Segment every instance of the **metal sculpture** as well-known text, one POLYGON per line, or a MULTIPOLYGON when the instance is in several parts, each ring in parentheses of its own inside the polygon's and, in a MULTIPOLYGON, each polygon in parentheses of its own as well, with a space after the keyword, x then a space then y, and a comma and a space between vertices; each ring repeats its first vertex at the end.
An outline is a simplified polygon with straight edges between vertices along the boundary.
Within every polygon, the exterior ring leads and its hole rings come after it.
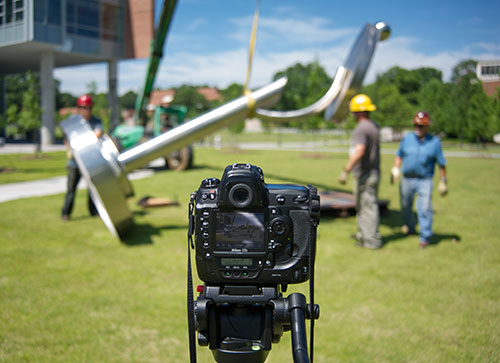
POLYGON ((261 118, 277 121, 288 121, 292 119, 300 119, 325 110, 326 119, 339 118, 347 112, 346 102, 349 94, 358 92, 378 41, 386 39, 390 32, 388 25, 380 22, 375 25, 366 25, 354 45, 345 65, 339 68, 330 89, 322 98, 312 105, 300 110, 280 112, 267 110, 262 107, 271 107, 279 98, 288 79, 282 78, 252 93, 249 97, 243 96, 204 114, 157 137, 124 152, 120 154, 110 137, 97 138, 88 124, 79 116, 73 116, 62 122, 61 126, 68 140, 76 161, 85 179, 100 216, 111 233, 118 238, 122 239, 133 225, 133 218, 126 201, 127 197, 133 195, 133 190, 126 176, 128 172, 145 165, 149 162, 170 152, 188 145, 220 129, 248 117, 252 107, 257 107, 256 115, 261 118))
MULTIPOLYGON (((62 122, 61 126, 68 140, 76 161, 84 177, 100 216, 111 233, 117 237, 122 239, 133 224, 133 218, 125 199, 133 194, 131 186, 126 176, 127 172, 146 165, 151 161, 168 153, 188 145, 222 128, 247 117, 249 112, 248 99, 245 95, 241 97, 204 114, 157 137, 124 152, 119 154, 117 148, 109 137, 98 139, 88 124, 82 117, 75 115, 62 122)), ((287 81, 286 77, 282 78, 258 90, 252 92, 251 96, 257 106, 269 107, 277 101, 287 81)))
POLYGON ((329 120, 334 119, 340 121, 346 117, 348 110, 347 103, 354 94, 359 93, 364 78, 372 58, 377 43, 388 38, 390 34, 390 27, 384 22, 379 22, 374 25, 366 24, 354 44, 344 65, 338 68, 333 82, 330 88, 325 95, 313 104, 303 109, 290 111, 276 111, 261 109, 256 109, 256 116, 262 119, 273 121, 282 122, 293 120, 302 119, 323 111, 326 109, 324 119, 329 120))

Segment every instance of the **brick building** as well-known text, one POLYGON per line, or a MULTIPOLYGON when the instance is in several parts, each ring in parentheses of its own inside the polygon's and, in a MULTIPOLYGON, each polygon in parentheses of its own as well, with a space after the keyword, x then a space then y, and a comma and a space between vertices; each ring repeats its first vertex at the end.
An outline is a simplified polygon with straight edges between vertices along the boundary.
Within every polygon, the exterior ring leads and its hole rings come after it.
POLYGON ((55 122, 55 91, 53 75, 53 68, 99 62, 108 62, 108 84, 112 123, 118 123, 117 64, 120 59, 148 57, 150 44, 154 30, 154 0, 0 0, 0 114, 5 108, 3 75, 34 70, 40 72, 42 117, 41 139, 42 147, 54 142, 55 122))
POLYGON ((483 88, 486 94, 490 96, 497 93, 497 88, 500 87, 500 60, 491 60, 489 61, 480 61, 477 63, 476 70, 477 77, 482 81, 483 88))

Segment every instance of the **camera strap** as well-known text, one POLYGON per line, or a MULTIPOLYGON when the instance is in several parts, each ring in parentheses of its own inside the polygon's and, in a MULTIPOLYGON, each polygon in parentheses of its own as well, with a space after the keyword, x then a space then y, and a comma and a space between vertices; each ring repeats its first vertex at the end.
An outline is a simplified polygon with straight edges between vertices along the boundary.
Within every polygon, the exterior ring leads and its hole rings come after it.
POLYGON ((189 344, 190 354, 190 363, 196 363, 196 347, 195 330, 194 307, 193 282, 192 279, 191 254, 190 253, 191 249, 194 249, 193 237, 195 220, 194 215, 194 207, 195 193, 193 192, 190 197, 188 217, 189 224, 188 229, 188 250, 187 273, 187 303, 188 325, 189 344))
MULTIPOLYGON (((310 318, 310 346, 309 350, 310 356, 310 362, 313 363, 314 333, 315 318, 314 291, 314 282, 316 243, 310 243, 309 260, 310 273, 309 284, 310 312, 309 310, 310 318)), ((317 227, 319 224, 319 211, 312 211, 312 200, 313 198, 318 200, 318 207, 319 205, 319 197, 317 194, 317 188, 313 187, 312 185, 308 185, 311 200, 309 204, 309 213, 311 220, 311 227, 312 225, 311 234, 311 241, 316 241, 317 233, 317 227)))

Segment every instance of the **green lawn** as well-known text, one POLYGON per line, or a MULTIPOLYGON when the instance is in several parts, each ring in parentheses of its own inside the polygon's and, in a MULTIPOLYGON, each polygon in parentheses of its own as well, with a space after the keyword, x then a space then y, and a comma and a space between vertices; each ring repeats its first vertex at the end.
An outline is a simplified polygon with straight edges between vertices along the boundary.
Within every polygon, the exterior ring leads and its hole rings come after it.
MULTIPOLYGON (((63 223, 59 218, 63 195, 18 200, 0 204, 0 361, 11 362, 188 362, 188 346, 185 301, 187 204, 189 195, 205 177, 220 177, 224 166, 234 162, 248 162, 262 166, 267 182, 313 184, 321 189, 338 187, 336 180, 348 154, 222 150, 198 148, 194 151, 196 168, 181 173, 164 171, 151 178, 133 181, 137 196, 129 202, 135 216, 136 227, 125 243, 120 243, 112 237, 99 219, 88 217, 85 192, 79 191, 72 222, 63 223), (134 203, 144 195, 179 199, 181 207, 143 210, 134 203)), ((315 362, 456 362, 500 362, 500 238, 498 234, 500 195, 500 160, 449 158, 449 194, 445 199, 435 195, 435 244, 425 250, 418 250, 418 237, 403 238, 399 232, 398 189, 387 182, 393 157, 383 156, 383 176, 379 197, 390 200, 391 215, 382 219, 380 230, 387 243, 383 249, 375 251, 356 248, 348 236, 355 230, 355 219, 323 217, 318 231, 317 282, 316 300, 321 307, 321 316, 316 325, 315 362)), ((281 342, 273 347, 267 362, 291 362, 290 335, 285 333, 281 342)), ((213 362, 208 348, 198 346, 199 362, 213 362)), ((307 284, 289 287, 288 293, 307 290, 307 284)), ((353 187, 351 180, 345 189, 353 187)))
POLYGON ((66 174, 65 168, 66 164, 66 152, 48 152, 50 153, 24 154, 4 154, 0 155, 0 184, 13 183, 18 182, 27 181, 58 176, 66 174))

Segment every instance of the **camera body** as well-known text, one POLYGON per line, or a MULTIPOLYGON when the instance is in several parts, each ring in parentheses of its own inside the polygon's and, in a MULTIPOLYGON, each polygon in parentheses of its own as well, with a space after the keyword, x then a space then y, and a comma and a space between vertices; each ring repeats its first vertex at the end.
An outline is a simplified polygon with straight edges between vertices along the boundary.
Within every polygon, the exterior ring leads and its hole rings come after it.
POLYGON ((200 279, 209 284, 222 284, 267 285, 301 283, 309 278, 310 262, 314 263, 314 256, 310 259, 311 251, 315 251, 316 229, 319 219, 319 197, 315 188, 311 186, 280 184, 265 184, 262 170, 258 166, 247 164, 234 164, 226 167, 222 179, 210 178, 203 180, 199 189, 195 192, 194 227, 197 271, 200 279))

